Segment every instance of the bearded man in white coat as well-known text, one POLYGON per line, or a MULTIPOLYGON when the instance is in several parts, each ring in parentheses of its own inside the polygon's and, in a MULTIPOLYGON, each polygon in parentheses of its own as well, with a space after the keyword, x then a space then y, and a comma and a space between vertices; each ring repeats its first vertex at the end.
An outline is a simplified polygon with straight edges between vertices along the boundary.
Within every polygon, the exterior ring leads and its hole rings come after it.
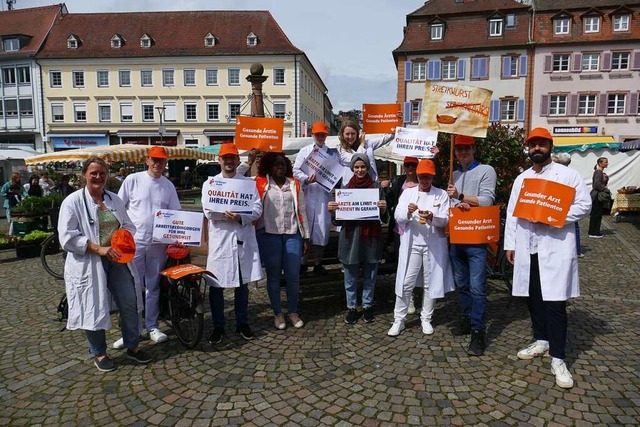
MULTIPOLYGON (((258 246, 253 222, 262 216, 262 204, 253 180, 238 173, 237 168, 240 163, 238 150, 232 142, 221 144, 219 152, 219 163, 222 171, 212 179, 225 178, 250 182, 250 188, 254 194, 251 204, 247 208, 247 213, 237 213, 229 211, 222 213, 203 208, 205 215, 208 219, 208 247, 207 270, 213 273, 217 280, 211 283, 209 297, 214 329, 208 341, 212 344, 220 343, 224 334, 224 288, 234 288, 234 304, 236 320, 236 330, 245 340, 252 340, 255 336, 248 324, 249 282, 262 279, 262 271, 258 246)), ((203 185, 202 192, 203 207, 207 196, 208 186, 203 185)))
POLYGON ((567 314, 566 307, 568 298, 579 296, 579 280, 575 233, 575 223, 589 214, 591 207, 591 200, 585 182, 576 171, 552 161, 553 138, 546 128, 535 128, 527 135, 526 146, 533 166, 518 176, 513 185, 508 205, 504 247, 508 261, 514 264, 513 295, 527 297, 532 324, 534 342, 517 353, 518 359, 529 360, 548 353, 552 358, 551 369, 560 388, 573 388, 573 379, 564 361, 567 330, 567 314), (561 183, 576 190, 563 227, 559 228, 513 216, 524 179, 541 179, 561 183))
MULTIPOLYGON (((310 241, 314 248, 314 274, 328 274, 322 265, 324 250, 329 241, 331 218, 328 208, 328 203, 330 199, 330 193, 317 183, 315 174, 309 175, 300 170, 305 161, 312 153, 315 148, 330 154, 336 154, 335 150, 329 148, 324 144, 329 132, 328 126, 322 122, 315 122, 312 127, 312 132, 314 144, 302 148, 297 155, 293 168, 293 175, 302 185, 306 206, 306 212, 310 230, 310 241)), ((307 260, 303 256, 301 268, 301 273, 305 273, 307 260)))

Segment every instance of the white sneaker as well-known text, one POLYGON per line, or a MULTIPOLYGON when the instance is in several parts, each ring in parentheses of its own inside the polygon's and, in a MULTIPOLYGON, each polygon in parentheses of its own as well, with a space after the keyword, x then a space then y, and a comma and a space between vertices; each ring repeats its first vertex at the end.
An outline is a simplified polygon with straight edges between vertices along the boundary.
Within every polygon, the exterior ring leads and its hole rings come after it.
POLYGON ((524 360, 530 360, 536 357, 542 356, 548 354, 549 347, 548 344, 549 343, 543 344, 538 341, 534 342, 527 347, 521 350, 517 354, 517 358, 524 360))
POLYGON ((434 329, 430 321, 422 321, 422 330, 423 334, 430 335, 434 333, 434 329))
POLYGON ((387 334, 388 336, 392 336, 394 337, 400 335, 401 332, 405 329, 403 321, 394 321, 393 325, 392 326, 389 330, 387 334))
POLYGON ((559 387, 567 389, 571 388, 575 385, 571 374, 566 366, 564 360, 560 360, 558 361, 552 361, 551 366, 551 372, 555 375, 556 379, 556 383, 559 387))
POLYGON ((125 347, 123 338, 120 338, 113 343, 112 346, 115 349, 124 349, 125 347))
POLYGON ((164 342, 168 340, 168 336, 158 329, 156 328, 157 329, 152 329, 149 333, 150 339, 156 343, 160 343, 164 342))
POLYGON ((407 314, 415 314, 416 312, 416 307, 415 307, 413 295, 412 295, 409 302, 407 314))

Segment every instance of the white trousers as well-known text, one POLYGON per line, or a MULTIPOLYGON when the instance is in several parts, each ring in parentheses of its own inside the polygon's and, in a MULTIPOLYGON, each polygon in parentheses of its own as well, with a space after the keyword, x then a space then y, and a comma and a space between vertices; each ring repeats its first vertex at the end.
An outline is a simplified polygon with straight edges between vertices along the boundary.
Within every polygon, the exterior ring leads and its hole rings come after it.
MULTIPOLYGON (((140 279, 137 284, 138 288, 137 291, 139 296, 145 294, 144 304, 145 314, 144 325, 148 331, 158 328, 159 305, 160 289, 160 273, 165 267, 167 257, 165 253, 167 245, 155 243, 149 244, 136 242, 136 250, 133 262, 137 270, 140 279)), ((139 300, 138 303, 140 310, 143 301, 139 300)), ((142 334, 142 324, 140 330, 142 334)))
POLYGON ((421 315, 421 321, 431 322, 434 310, 435 303, 435 299, 429 297, 430 269, 429 248, 425 244, 424 246, 414 245, 410 250, 407 268, 403 285, 403 291, 402 296, 396 296, 394 312, 394 320, 403 322, 406 317, 412 293, 420 274, 422 275, 424 287, 421 315))

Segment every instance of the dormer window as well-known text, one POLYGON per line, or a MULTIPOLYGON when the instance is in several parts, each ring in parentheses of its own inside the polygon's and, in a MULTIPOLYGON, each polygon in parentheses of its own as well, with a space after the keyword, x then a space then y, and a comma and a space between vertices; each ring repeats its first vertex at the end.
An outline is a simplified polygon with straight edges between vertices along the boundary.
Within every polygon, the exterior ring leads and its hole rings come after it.
POLYGON ((210 33, 209 33, 205 36, 204 41, 205 48, 206 47, 214 47, 216 43, 216 39, 215 36, 210 33))
POLYGON ((3 40, 3 48, 4 52, 15 52, 20 50, 20 42, 18 38, 8 38, 3 40))
POLYGON ((146 34, 145 34, 141 37, 140 42, 140 46, 143 48, 150 48, 152 43, 152 41, 151 37, 146 34))
POLYGON ((588 17, 584 17, 584 32, 587 33, 598 33, 600 30, 600 17, 598 16, 586 16, 588 17))
POLYGON ((503 25, 504 21, 500 18, 501 19, 490 19, 489 22, 489 36, 492 37, 502 36, 503 34, 503 25))
POLYGON ((443 40, 444 24, 440 23, 439 23, 434 23, 430 25, 430 40, 443 40))
POLYGON ((111 48, 117 49, 122 47, 123 41, 122 37, 116 34, 111 38, 111 48))
POLYGON ((511 28, 515 27, 516 23, 516 18, 515 14, 508 14, 506 17, 506 26, 507 28, 511 28))
POLYGON ((247 46, 256 46, 258 42, 258 38, 252 31, 247 37, 247 46))
POLYGON ((628 31, 629 29, 630 15, 615 15, 613 19, 613 31, 617 32, 620 31, 628 31))
POLYGON ((554 34, 559 35, 565 35, 569 34, 570 28, 570 19, 567 17, 562 17, 554 19, 554 34))
POLYGON ((67 48, 70 49, 77 49, 79 45, 79 39, 74 35, 72 35, 67 38, 67 48))

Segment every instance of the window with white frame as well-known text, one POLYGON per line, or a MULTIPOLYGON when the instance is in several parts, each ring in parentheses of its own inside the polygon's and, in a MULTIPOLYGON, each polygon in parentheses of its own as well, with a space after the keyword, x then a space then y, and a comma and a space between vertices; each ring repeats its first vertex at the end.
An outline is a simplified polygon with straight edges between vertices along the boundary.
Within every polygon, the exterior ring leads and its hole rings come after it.
POLYGON ((153 85, 153 75, 152 70, 145 69, 140 71, 141 75, 141 86, 146 87, 152 87, 153 85))
POLYGON ((109 104, 99 104, 98 107, 98 117, 100 122, 111 122, 111 105, 109 104))
POLYGON ((425 81, 426 79, 427 67, 427 63, 425 62, 414 62, 413 65, 413 80, 416 81, 425 81))
POLYGON ((143 104, 141 105, 142 111, 142 120, 146 122, 154 121, 155 119, 155 109, 154 104, 143 104))
POLYGON ((116 49, 121 47, 122 45, 122 41, 119 36, 113 36, 111 40, 111 47, 116 49))
POLYGON ((247 37, 247 46, 256 46, 258 41, 258 39, 256 35, 252 33, 250 33, 247 37))
POLYGON ((107 70, 97 70, 97 83, 98 87, 108 87, 109 85, 109 71, 107 70))
POLYGON ((628 31, 629 29, 630 16, 628 15, 617 15, 615 16, 614 17, 613 27, 613 31, 628 31))
POLYGON ((83 104, 74 104, 74 121, 77 122, 86 122, 87 120, 86 108, 86 104, 82 103, 83 104))
POLYGON ((206 82, 207 86, 213 86, 218 85, 218 69, 210 68, 206 70, 206 82))
POLYGON ((614 52, 612 55, 612 70, 625 70, 629 69, 629 65, 630 53, 628 52, 614 52))
POLYGON ((442 40, 443 38, 443 30, 444 26, 441 22, 436 24, 432 24, 430 27, 430 39, 433 40, 442 40))
POLYGON ((17 67, 17 72, 18 84, 30 84, 31 80, 31 77, 29 67, 21 66, 17 67))
POLYGON ((421 105, 420 101, 411 101, 411 123, 416 123, 420 120, 421 105))
POLYGON ((219 104, 217 103, 207 103, 207 121, 219 121, 220 117, 219 116, 219 104))
POLYGON ((84 75, 84 71, 73 71, 72 73, 73 87, 84 87, 85 83, 84 75))
POLYGON ((579 95, 578 104, 578 115, 595 115, 596 111, 596 100, 597 96, 595 94, 591 95, 586 94, 582 95, 579 95))
POLYGON ((508 77, 518 77, 518 67, 519 57, 517 56, 511 56, 510 58, 509 65, 508 69, 502 71, 506 71, 509 73, 505 76, 508 77))
POLYGON ((285 68, 274 68, 274 84, 277 85, 285 85, 285 68))
POLYGON ((582 56, 582 71, 599 71, 599 65, 600 53, 584 53, 582 56))
POLYGON ((241 104, 239 101, 232 101, 228 103, 228 113, 229 111, 228 118, 231 120, 235 120, 236 116, 240 114, 241 104))
POLYGON ((555 54, 557 55, 553 55, 553 66, 552 70, 555 72, 564 72, 569 71, 569 59, 570 55, 568 54, 555 54))
POLYGON ((570 19, 568 18, 558 18, 554 20, 554 34, 559 35, 564 35, 569 34, 570 26, 570 19))
POLYGON ((596 33, 600 31, 600 17, 598 16, 592 16, 590 17, 585 17, 584 20, 584 32, 587 33, 596 33))
POLYGON ((194 69, 186 69, 183 71, 184 85, 187 86, 195 86, 196 84, 196 70, 194 69))
POLYGON ((17 38, 8 38, 3 40, 3 50, 6 52, 12 52, 19 51, 20 47, 19 39, 17 38))
POLYGON ((491 19, 489 22, 489 36, 495 37, 496 36, 502 36, 503 32, 503 19, 491 19))
POLYGON ((150 48, 151 46, 151 38, 146 34, 145 34, 141 37, 140 42, 140 46, 143 48, 150 48))
POLYGON ((211 47, 215 46, 215 37, 212 35, 207 35, 204 40, 205 44, 205 47, 211 47))
POLYGON ((121 103, 120 106, 120 121, 123 122, 132 122, 133 120, 133 104, 131 103, 121 103))
POLYGON ((4 101, 5 109, 5 113, 6 117, 14 117, 18 116, 18 104, 17 99, 9 99, 5 98, 4 101))
POLYGON ((232 86, 239 85, 240 85, 240 69, 238 68, 229 68, 228 71, 228 85, 232 86))
POLYGON ((516 117, 516 99, 504 99, 500 101, 500 109, 501 113, 500 118, 501 121, 515 121, 516 117))
POLYGON ((50 71, 49 73, 50 87, 54 88, 58 88, 62 87, 62 75, 61 71, 50 71))
POLYGON ((129 70, 120 70, 118 71, 119 79, 119 86, 122 87, 130 87, 131 85, 131 71, 129 70))
POLYGON ((51 104, 51 108, 52 120, 54 122, 64 122, 64 105, 62 104, 51 104))
POLYGON ((457 60, 443 60, 442 63, 442 79, 445 80, 453 80, 457 79, 456 68, 457 64, 457 60))
POLYGON ((273 105, 273 117, 278 118, 286 118, 286 102, 274 102, 273 105))
POLYGON ((16 71, 14 67, 8 67, 2 69, 2 83, 5 85, 16 85, 16 71))
POLYGON ((626 94, 617 93, 613 94, 608 94, 607 101, 607 114, 612 115, 620 115, 624 114, 625 110, 625 106, 626 94))
POLYGON ((77 49, 78 47, 78 41, 74 36, 70 36, 67 40, 67 48, 70 49, 77 49))
POLYGON ((172 69, 164 69, 162 70, 163 80, 163 86, 174 86, 175 83, 174 78, 174 70, 172 69))
POLYGON ((566 115, 567 99, 567 95, 551 95, 549 98, 550 103, 549 108, 549 116, 562 116, 566 115))
POLYGON ((197 119, 197 104, 195 103, 185 103, 184 108, 185 106, 185 121, 196 121, 197 119))
POLYGON ((19 103, 20 115, 26 117, 32 117, 33 115, 33 102, 32 98, 19 98, 19 103))

